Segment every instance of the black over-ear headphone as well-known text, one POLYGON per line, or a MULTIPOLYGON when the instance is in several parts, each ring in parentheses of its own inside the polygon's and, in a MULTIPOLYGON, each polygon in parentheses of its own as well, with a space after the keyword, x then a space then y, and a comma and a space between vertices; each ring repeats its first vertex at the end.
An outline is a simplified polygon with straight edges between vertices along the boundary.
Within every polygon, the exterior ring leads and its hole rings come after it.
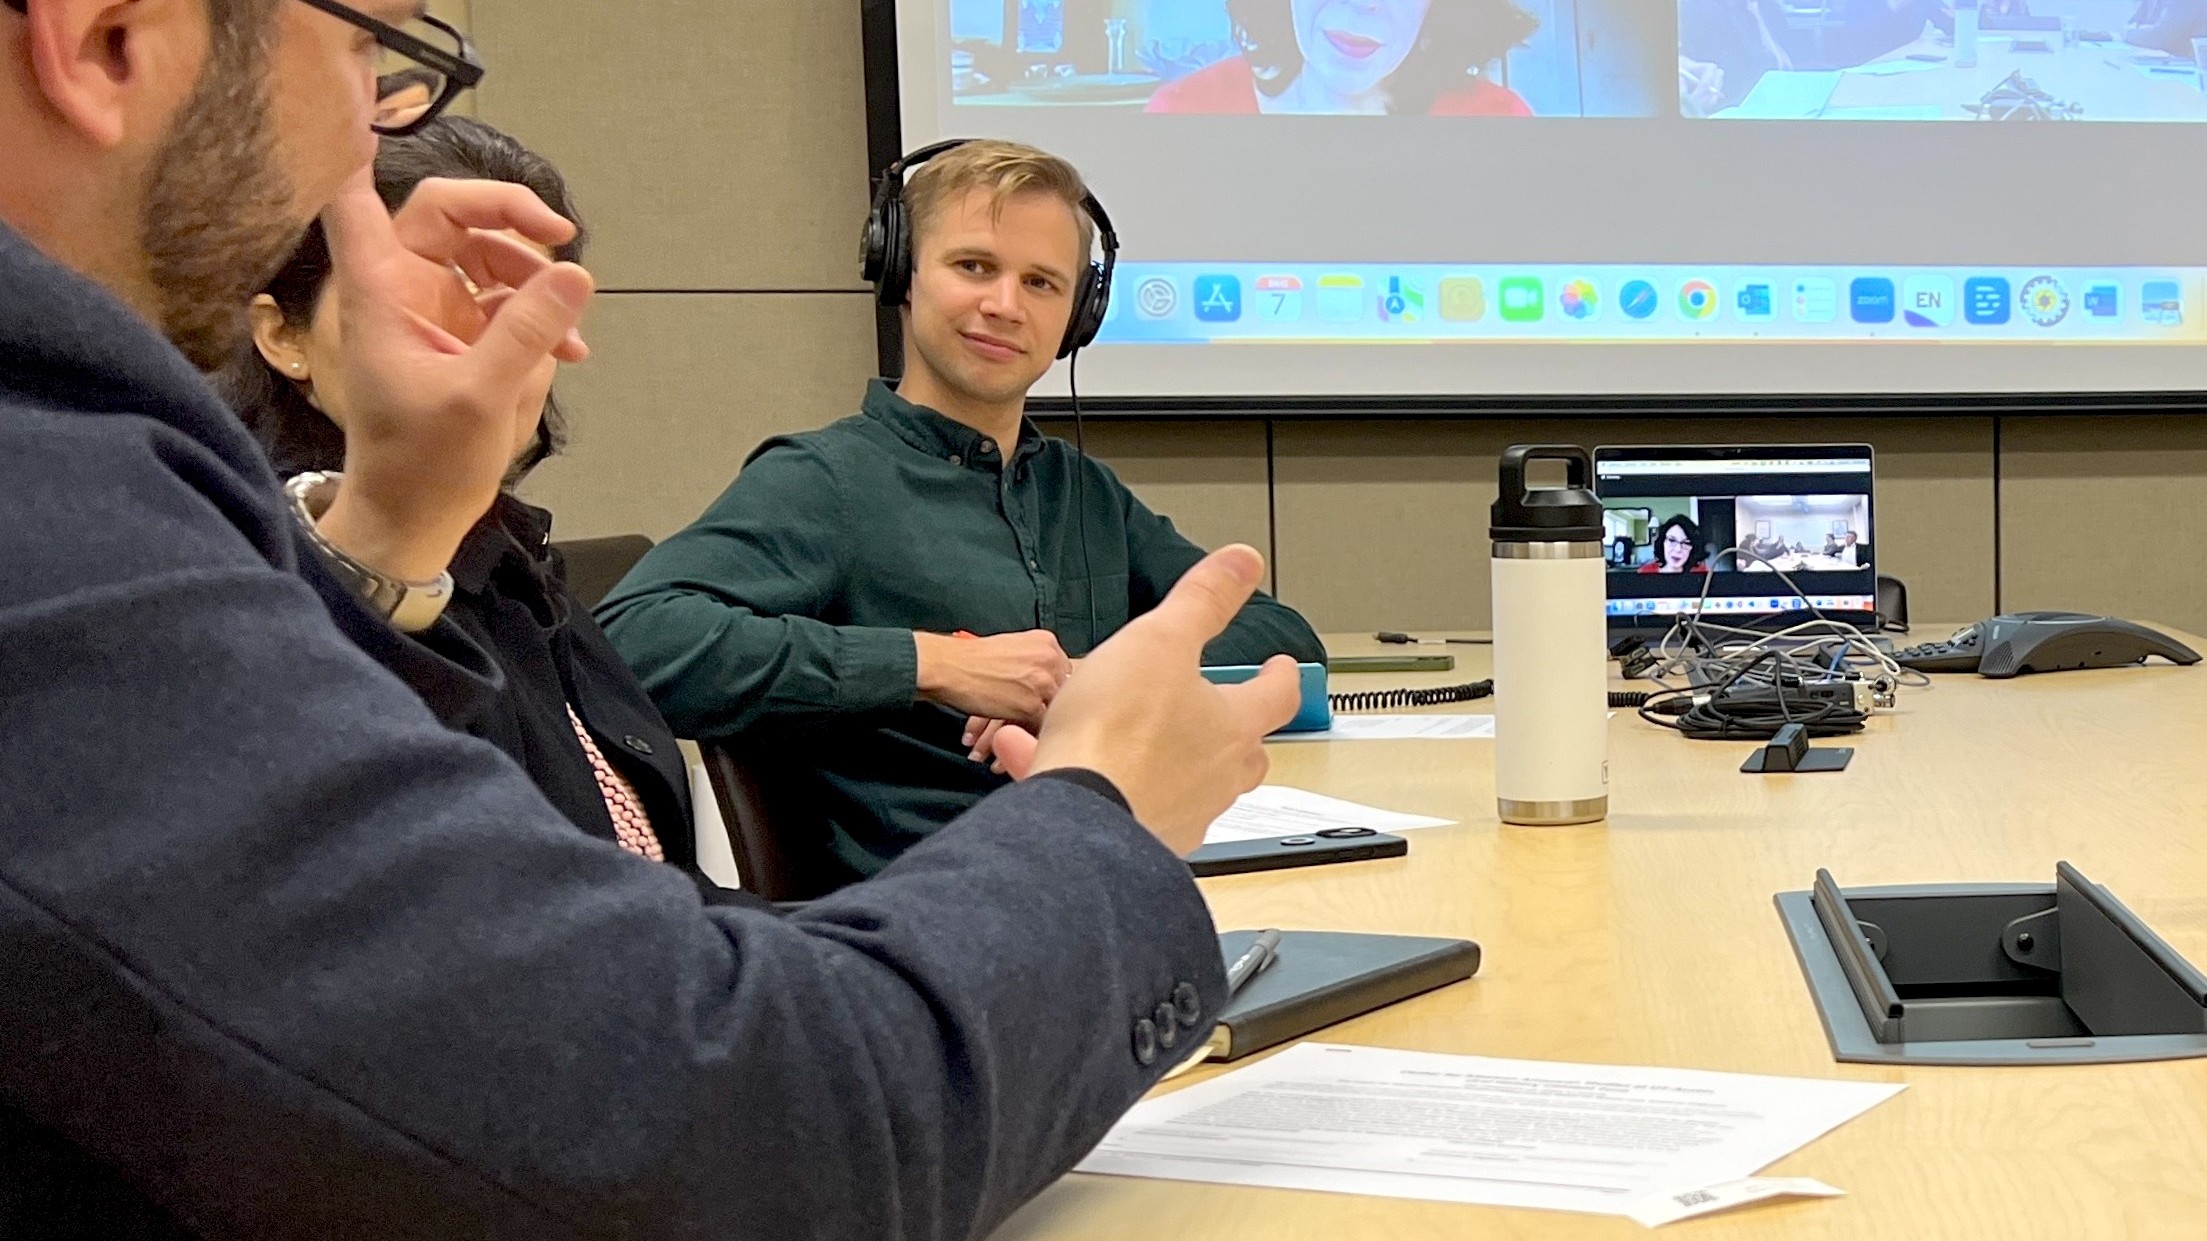
MULTIPOLYGON (((891 164, 878 179, 866 232, 861 275, 875 286, 879 303, 891 309, 904 305, 909 295, 914 263, 910 219, 904 199, 905 178, 909 169, 974 140, 958 138, 924 147, 891 164)), ((1094 224, 1102 249, 1102 262, 1088 261, 1075 289, 1072 314, 1056 357, 1063 359, 1094 341, 1104 322, 1119 242, 1107 213, 1092 194, 1086 194, 1081 205, 1094 224)))

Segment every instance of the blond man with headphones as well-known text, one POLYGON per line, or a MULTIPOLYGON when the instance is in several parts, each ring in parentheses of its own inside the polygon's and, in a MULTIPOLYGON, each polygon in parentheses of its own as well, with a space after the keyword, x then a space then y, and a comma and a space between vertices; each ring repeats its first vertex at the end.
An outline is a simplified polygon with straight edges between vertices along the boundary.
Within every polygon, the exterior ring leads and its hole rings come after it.
MULTIPOLYGON (((872 875, 1005 782, 995 763, 1001 727, 1037 728, 1081 656, 1156 603, 1204 553, 1134 496, 1109 468, 1039 431, 1026 416, 1027 393, 1052 365, 1091 342, 1103 323, 1118 243, 1108 217, 1071 164, 1034 148, 996 140, 941 143, 902 159, 882 176, 865 231, 864 273, 903 326, 903 377, 870 382, 859 413, 820 430, 767 440, 699 520, 655 549, 598 609, 607 632, 680 735, 737 740, 777 784, 776 804, 803 808, 801 865, 828 886, 872 875)), ((1323 659, 1320 641, 1297 613, 1259 592, 1204 653, 1208 663, 1255 664, 1283 653, 1305 661, 1323 659)))

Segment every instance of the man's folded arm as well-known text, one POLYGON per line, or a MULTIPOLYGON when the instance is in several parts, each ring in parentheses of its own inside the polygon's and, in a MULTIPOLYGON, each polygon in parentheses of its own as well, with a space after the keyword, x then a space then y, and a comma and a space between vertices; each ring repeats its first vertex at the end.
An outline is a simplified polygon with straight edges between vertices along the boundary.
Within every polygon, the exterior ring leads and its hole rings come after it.
POLYGON ((910 630, 829 624, 841 579, 842 549, 850 529, 835 472, 810 445, 784 443, 763 449, 697 522, 655 547, 596 609, 600 623, 679 735, 710 738, 737 735, 769 721, 786 724, 909 705, 917 693, 917 651, 910 630))

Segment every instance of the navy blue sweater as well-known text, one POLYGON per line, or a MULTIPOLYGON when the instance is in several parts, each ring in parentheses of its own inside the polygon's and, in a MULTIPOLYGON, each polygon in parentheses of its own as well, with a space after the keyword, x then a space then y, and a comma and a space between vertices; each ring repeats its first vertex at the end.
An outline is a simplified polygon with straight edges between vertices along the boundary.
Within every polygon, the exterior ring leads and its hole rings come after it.
POLYGON ((751 908, 707 909, 685 876, 575 831, 496 748, 448 729, 496 689, 490 664, 449 622, 414 641, 367 614, 302 547, 259 449, 180 357, 117 302, 0 227, 0 993, 0 1236, 409 1237, 979 1237, 1068 1168, 1169 1063, 1138 1063, 1130 1031, 1177 997, 1196 1037, 1225 998, 1213 927, 1184 866, 1106 797, 1069 781, 1039 781, 1000 792, 870 880, 786 918, 751 908))

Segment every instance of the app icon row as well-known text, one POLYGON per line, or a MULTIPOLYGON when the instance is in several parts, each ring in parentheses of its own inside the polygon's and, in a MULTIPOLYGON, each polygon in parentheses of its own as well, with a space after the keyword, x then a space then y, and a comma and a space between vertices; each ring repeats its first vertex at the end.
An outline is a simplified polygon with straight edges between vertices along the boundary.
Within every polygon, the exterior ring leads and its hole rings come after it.
MULTIPOLYGON (((2110 278, 2073 281, 2048 273, 2017 282, 2006 276, 1925 273, 1894 277, 1869 275, 1846 278, 1806 275, 1784 280, 1745 278, 1730 283, 1729 296, 1713 279, 1627 279, 1615 284, 1612 297, 1591 277, 1553 281, 1537 276, 1507 276, 1492 282, 1474 275, 1444 276, 1431 286, 1414 276, 1260 275, 1247 282, 1235 274, 1199 274, 1185 287, 1171 275, 1137 277, 1133 294, 1134 313, 1145 320, 1177 317, 1184 301, 1199 323, 1346 324, 1478 323, 1492 318, 1508 324, 1594 321, 1611 312, 1625 320, 1643 322, 1669 317, 1692 324, 1724 319, 1751 324, 1788 320, 1802 324, 1902 324, 1914 328, 2005 325, 2018 320, 2049 329, 2071 318, 2103 322, 2123 319, 2132 289, 2110 278)), ((2134 285, 2136 320, 2170 328, 2184 323, 2183 288, 2175 279, 2156 279, 2134 285)))

